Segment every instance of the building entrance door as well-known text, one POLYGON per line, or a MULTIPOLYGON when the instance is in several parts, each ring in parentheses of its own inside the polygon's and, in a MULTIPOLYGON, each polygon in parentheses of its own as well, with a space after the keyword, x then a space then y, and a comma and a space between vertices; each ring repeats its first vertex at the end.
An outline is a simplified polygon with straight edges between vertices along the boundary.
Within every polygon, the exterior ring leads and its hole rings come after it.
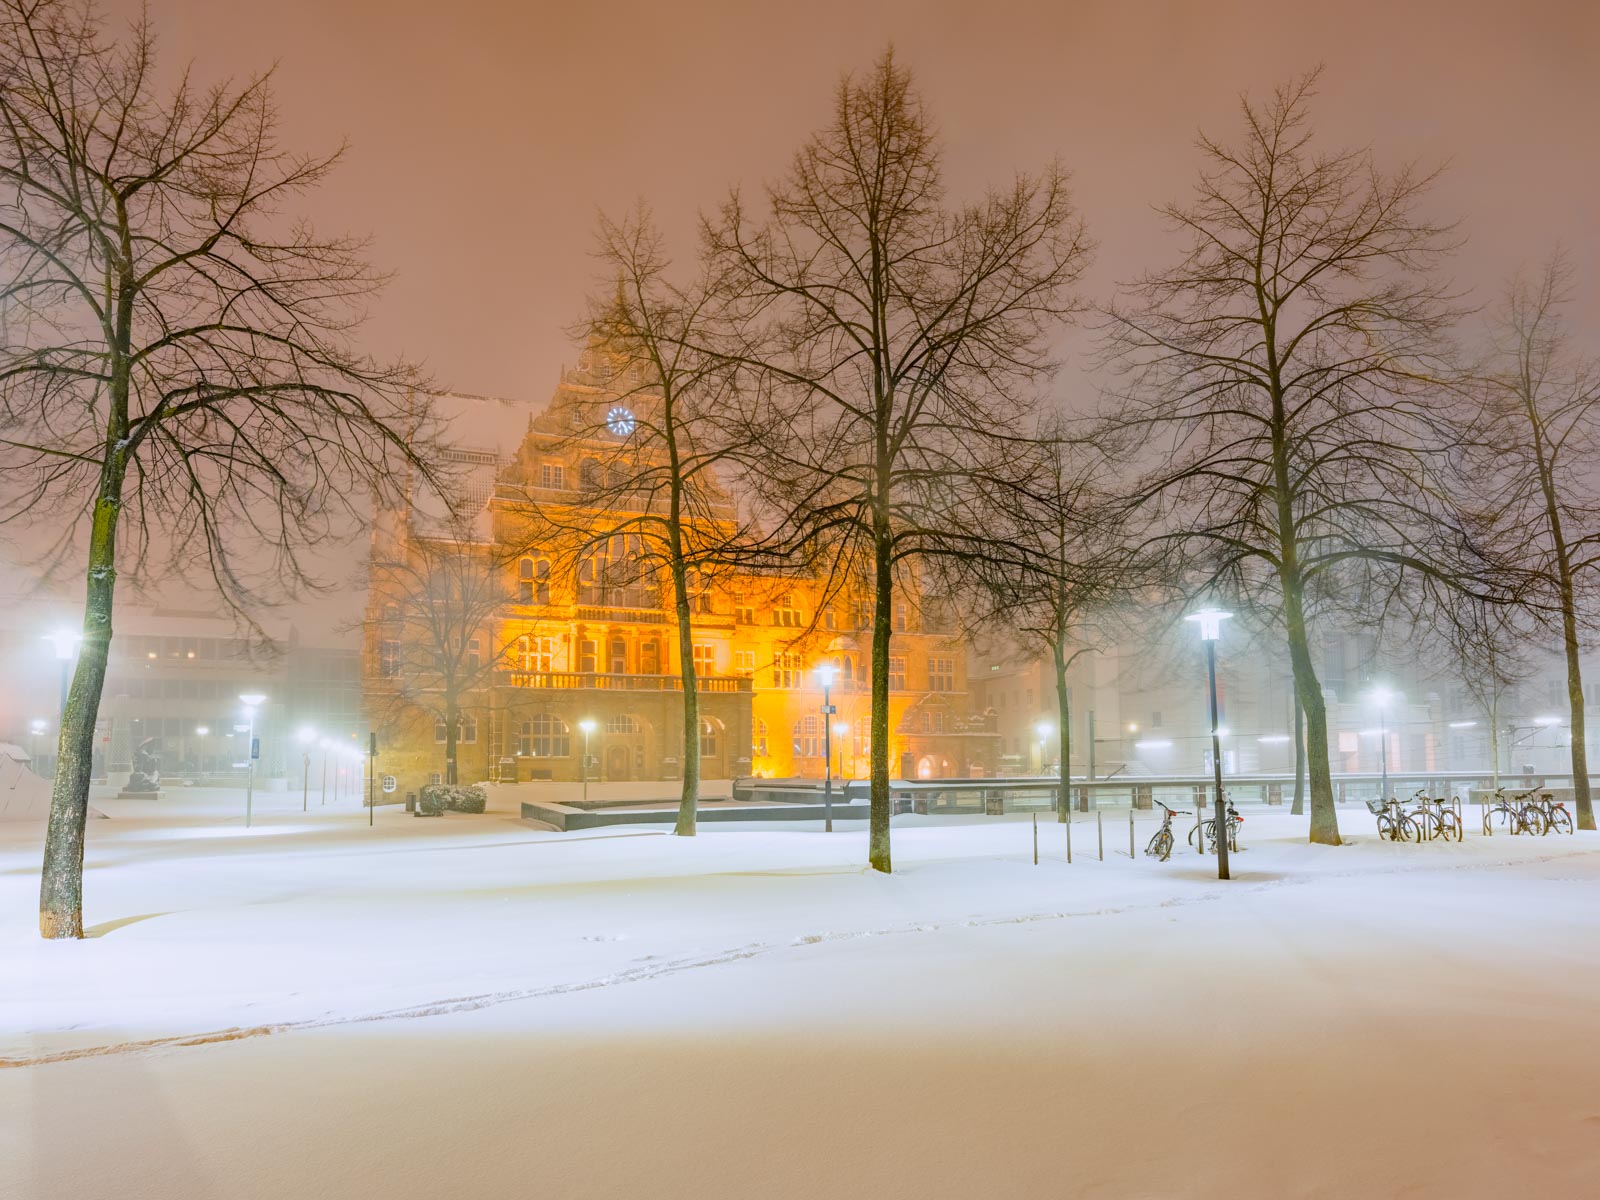
POLYGON ((631 755, 628 746, 614 745, 607 748, 605 778, 609 781, 626 780, 630 778, 631 755))

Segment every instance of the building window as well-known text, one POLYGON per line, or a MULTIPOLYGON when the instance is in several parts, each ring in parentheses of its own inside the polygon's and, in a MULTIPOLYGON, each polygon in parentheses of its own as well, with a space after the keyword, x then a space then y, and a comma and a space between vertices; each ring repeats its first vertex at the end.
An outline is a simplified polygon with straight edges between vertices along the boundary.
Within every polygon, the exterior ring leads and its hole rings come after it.
POLYGON ((908 605, 903 601, 898 601, 894 603, 892 619, 893 623, 893 632, 904 633, 908 631, 908 605))
POLYGON ((754 754, 759 757, 764 757, 768 755, 768 727, 764 720, 757 719, 754 724, 754 754))
POLYGON ((564 465, 558 462, 546 462, 541 464, 540 471, 540 486, 549 489, 564 489, 565 485, 564 476, 564 465))
POLYGON ((627 674, 627 648, 625 639, 621 637, 615 637, 610 640, 609 653, 609 671, 613 674, 627 674))
POLYGON ((385 676, 398 676, 401 672, 402 657, 400 639, 385 639, 380 644, 380 675, 385 676))
POLYGON ((596 491, 601 487, 602 475, 600 464, 595 459, 584 459, 580 467, 580 486, 586 491, 596 491))
POLYGON ((607 718, 605 728, 606 733, 610 735, 633 735, 639 732, 638 724, 630 714, 615 714, 607 718))
POLYGON ((518 752, 521 756, 563 758, 570 756, 570 732, 565 722, 552 714, 538 714, 521 724, 518 752))
MULTIPOLYGON (((458 744, 474 744, 477 739, 477 723, 475 718, 466 714, 459 714, 458 719, 458 727, 457 738, 458 744)), ((435 743, 444 744, 447 739, 447 723, 441 718, 436 718, 435 725, 435 743)))
POLYGON ((688 602, 691 613, 700 614, 709 614, 713 612, 711 590, 709 582, 703 574, 697 571, 692 571, 687 574, 686 585, 688 602))
POLYGON ((715 758, 718 753, 718 734, 715 724, 709 720, 702 720, 700 724, 700 754, 702 758, 715 758))
POLYGON ((552 637, 537 637, 524 635, 518 639, 518 653, 521 669, 527 672, 549 672, 553 670, 556 638, 552 637))
POLYGON ((834 608, 830 606, 822 611, 822 622, 825 630, 832 631, 836 629, 836 617, 834 608))
POLYGON ((735 650, 733 654, 734 670, 734 675, 745 678, 753 678, 755 671, 756 655, 753 650, 735 650))
POLYGON ((904 656, 890 656, 889 661, 889 675, 888 686, 891 691, 906 691, 906 661, 904 656))
POLYGON ((466 663, 469 668, 476 669, 481 666, 481 640, 475 637, 468 640, 466 654, 466 663))
POLYGON ((782 627, 797 628, 803 627, 804 621, 801 612, 795 607, 792 593, 785 593, 779 600, 774 609, 773 618, 774 624, 782 627))
POLYGON ((796 757, 820 757, 819 723, 818 716, 808 715, 796 721, 793 727, 793 752, 796 757))
POLYGON ((640 674, 655 675, 660 673, 660 650, 659 643, 653 638, 642 643, 640 647, 640 674))
POLYGON ((525 604, 546 604, 550 602, 549 582, 551 571, 550 561, 545 558, 524 557, 518 564, 518 602, 525 604))
POLYGON ((709 676, 715 673, 715 648, 713 644, 703 643, 695 643, 692 647, 692 658, 694 671, 699 676, 709 676))
POLYGON ((595 673, 597 669, 597 643, 593 640, 585 639, 580 641, 579 670, 584 673, 595 673))
POLYGON ((929 659, 929 690, 936 692, 949 692, 955 690, 955 663, 953 657, 934 656, 929 659))
POLYGON ((804 669, 803 658, 799 653, 786 651, 777 653, 774 659, 773 686, 779 688, 798 688, 802 686, 804 669))
POLYGON ((740 624, 755 624, 755 608, 747 599, 741 596, 735 600, 735 621, 740 624))

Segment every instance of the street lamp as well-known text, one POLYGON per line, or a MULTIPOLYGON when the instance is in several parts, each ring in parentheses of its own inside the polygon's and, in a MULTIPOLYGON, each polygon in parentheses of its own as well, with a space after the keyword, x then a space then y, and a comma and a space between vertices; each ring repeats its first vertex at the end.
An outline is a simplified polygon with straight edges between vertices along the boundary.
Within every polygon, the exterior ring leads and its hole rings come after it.
POLYGON ((323 751, 322 760, 321 796, 320 805, 325 807, 327 798, 327 779, 328 755, 332 745, 331 739, 323 738, 319 740, 319 747, 323 751))
POLYGON ((823 700, 821 708, 823 726, 825 779, 824 786, 825 832, 832 832, 832 753, 831 744, 832 724, 831 719, 837 709, 830 703, 830 690, 834 675, 833 665, 824 663, 817 668, 817 675, 823 687, 823 700))
MULTIPOLYGON (((1186 616, 1186 620, 1196 622, 1200 635, 1206 646, 1207 656, 1215 796, 1215 841, 1218 859, 1218 877, 1221 881, 1230 879, 1228 860, 1228 826, 1222 786, 1222 767, 1216 673, 1215 645, 1219 637, 1222 622, 1233 614, 1209 609, 1186 616)), ((1198 840, 1203 847, 1204 836, 1202 831, 1198 840)))
POLYGON ((257 693, 242 693, 237 697, 245 707, 248 723, 247 744, 246 748, 248 769, 247 784, 246 828, 250 828, 252 815, 254 766, 257 758, 257 745, 254 733, 254 722, 259 708, 267 698, 265 694, 257 693))
POLYGON ((850 724, 843 722, 836 722, 833 726, 833 734, 840 742, 840 749, 838 753, 838 772, 842 778, 845 776, 842 763, 844 750, 844 739, 850 732, 850 724))
POLYGON ((1039 769, 1041 777, 1047 772, 1046 746, 1051 727, 1047 722, 1041 721, 1035 724, 1035 729, 1039 750, 1039 769))
POLYGON ((205 772, 205 739, 210 731, 209 726, 201 725, 196 727, 194 732, 199 740, 199 747, 197 773, 203 776, 205 772))
POLYGON ((1380 757, 1381 789, 1380 800, 1387 801, 1389 797, 1389 787, 1387 775, 1387 731, 1386 718, 1387 708, 1395 694, 1385 686, 1378 686, 1373 689, 1370 697, 1373 704, 1377 707, 1380 719, 1380 757))
POLYGON ((52 644, 60 666, 59 707, 59 720, 64 724, 69 685, 69 667, 76 654, 82 639, 82 633, 64 628, 60 628, 42 637, 52 644))
POLYGON ((596 729, 596 722, 589 718, 579 720, 578 725, 584 736, 583 745, 583 753, 581 765, 582 789, 582 798, 586 803, 589 771, 589 742, 590 734, 596 729))
POLYGON ((303 813, 308 811, 309 779, 309 770, 310 750, 316 739, 316 733, 313 727, 308 725, 302 727, 298 732, 297 737, 302 746, 303 762, 303 813))

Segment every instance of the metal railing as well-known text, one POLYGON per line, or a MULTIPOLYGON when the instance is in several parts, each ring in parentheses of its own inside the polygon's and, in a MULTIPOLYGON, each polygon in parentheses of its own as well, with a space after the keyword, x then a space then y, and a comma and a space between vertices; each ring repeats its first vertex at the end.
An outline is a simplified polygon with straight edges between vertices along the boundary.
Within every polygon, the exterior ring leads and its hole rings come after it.
MULTIPOLYGON (((640 692, 669 692, 682 690, 682 679, 679 675, 552 671, 504 671, 497 673, 500 682, 513 687, 540 689, 602 690, 640 692)), ((697 676, 696 692, 715 693, 738 693, 752 691, 752 682, 749 678, 733 676, 697 676)))

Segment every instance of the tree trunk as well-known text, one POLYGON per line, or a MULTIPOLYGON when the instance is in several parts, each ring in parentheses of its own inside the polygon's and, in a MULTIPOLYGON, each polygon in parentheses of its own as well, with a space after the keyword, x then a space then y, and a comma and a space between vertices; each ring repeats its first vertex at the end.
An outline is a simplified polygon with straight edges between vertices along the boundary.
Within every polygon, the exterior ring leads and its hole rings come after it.
POLYGON ((1287 632, 1296 690, 1306 721, 1306 744, 1310 790, 1310 823, 1309 840, 1314 844, 1340 845, 1334 794, 1332 784, 1325 704, 1311 657, 1303 611, 1303 601, 1300 582, 1292 577, 1283 581, 1287 632))
POLYGON ((1562 592, 1563 622, 1563 636, 1566 660, 1576 827, 1581 830, 1592 830, 1596 828, 1587 763, 1585 728, 1585 713, 1574 600, 1570 580, 1564 580, 1562 592))
POLYGON ((1304 711, 1296 687, 1293 708, 1295 760, 1295 769, 1294 792, 1291 815, 1303 815, 1305 811, 1305 792, 1307 764, 1304 711))
POLYGON ((445 783, 452 786, 458 783, 457 761, 460 713, 458 704, 452 696, 446 703, 445 771, 444 776, 445 783))
POLYGON ((892 541, 882 495, 873 502, 875 587, 871 674, 872 699, 870 724, 871 729, 869 842, 869 865, 884 874, 892 871, 890 847, 889 730, 889 655, 892 626, 892 541))
POLYGON ((52 938, 82 938, 82 872, 89 789, 93 760, 94 738, 111 640, 115 581, 116 531, 121 509, 120 496, 124 469, 122 457, 115 454, 107 469, 93 517, 88 567, 82 642, 59 731, 58 763, 53 785, 41 880, 39 921, 41 937, 52 938))
POLYGON ((672 560, 675 608, 681 665, 683 730, 682 784, 679 807, 674 832, 679 836, 695 836, 697 828, 697 808, 700 777, 700 721, 698 708, 697 675, 693 659, 693 639, 692 618, 687 593, 686 569, 680 554, 674 553, 672 560))
POLYGON ((1499 719, 1498 686, 1492 694, 1489 712, 1490 729, 1489 738, 1491 757, 1491 777, 1492 787, 1499 789, 1500 751, 1498 723, 1499 719))
POLYGON ((1070 700, 1066 680, 1067 669, 1063 641, 1059 638, 1052 643, 1052 653, 1058 704, 1059 746, 1058 822, 1064 823, 1070 820, 1071 804, 1070 763, 1071 738, 1070 731, 1070 700))

